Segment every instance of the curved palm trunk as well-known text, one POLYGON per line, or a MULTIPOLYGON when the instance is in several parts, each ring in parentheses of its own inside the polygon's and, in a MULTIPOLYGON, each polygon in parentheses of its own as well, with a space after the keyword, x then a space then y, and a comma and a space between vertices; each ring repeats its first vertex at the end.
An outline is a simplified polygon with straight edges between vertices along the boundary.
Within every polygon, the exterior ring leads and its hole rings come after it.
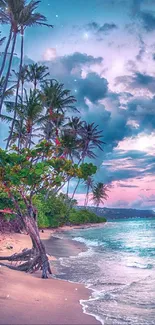
POLYGON ((8 52, 8 49, 11 41, 12 35, 12 28, 10 28, 9 38, 8 39, 4 53, 2 64, 0 71, 0 78, 1 78, 5 65, 8 52))
POLYGON ((78 187, 80 183, 80 179, 79 179, 75 188, 72 195, 71 199, 73 199, 77 190, 78 187))
POLYGON ((3 90, 0 102, 0 114, 1 114, 3 102, 4 102, 5 93, 6 91, 9 78, 12 64, 13 56, 15 48, 17 36, 17 34, 18 33, 14 32, 13 39, 12 48, 10 58, 8 69, 5 79, 4 87, 3 90))
MULTIPOLYGON (((72 200, 74 197, 80 182, 80 179, 79 179, 75 188, 73 192, 73 194, 71 198, 72 200)), ((79 160, 78 165, 78 167, 82 160, 82 164, 84 161, 85 156, 84 156, 79 160)))
POLYGON ((89 191, 89 187, 88 185, 87 190, 85 201, 84 204, 86 208, 88 204, 89 191))
POLYGON ((67 192, 66 193, 68 197, 69 192, 70 180, 70 178, 67 183, 67 192))
POLYGON ((10 142, 10 141, 12 137, 14 127, 17 113, 16 109, 18 101, 19 90, 21 77, 21 74, 23 62, 24 46, 24 31, 22 28, 21 35, 21 54, 19 70, 17 86, 15 102, 15 108, 13 120, 11 127, 10 133, 8 139, 6 147, 6 149, 8 149, 10 142))

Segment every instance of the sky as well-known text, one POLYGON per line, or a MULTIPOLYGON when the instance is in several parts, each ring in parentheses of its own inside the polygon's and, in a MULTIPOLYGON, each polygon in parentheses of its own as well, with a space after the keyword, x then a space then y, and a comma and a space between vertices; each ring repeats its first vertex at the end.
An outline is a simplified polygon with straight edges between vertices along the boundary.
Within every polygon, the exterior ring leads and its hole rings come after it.
MULTIPOLYGON (((39 6, 39 11, 47 17, 49 23, 54 25, 53 29, 42 27, 29 28, 26 32, 24 53, 26 62, 42 62, 48 66, 52 77, 64 83, 66 88, 70 88, 77 99, 77 106, 80 111, 80 116, 90 122, 95 122, 103 132, 105 144, 102 152, 98 152, 98 157, 94 162, 98 167, 96 181, 104 182, 112 186, 105 206, 122 208, 155 209, 155 93, 155 0, 42 0, 39 6)), ((81 205, 84 200, 84 186, 80 185, 76 197, 81 205)), ((16 52, 18 57, 19 49, 17 44, 16 52)), ((8 31, 3 26, 3 32, 8 31)), ((71 190, 75 184, 73 181, 71 190)))

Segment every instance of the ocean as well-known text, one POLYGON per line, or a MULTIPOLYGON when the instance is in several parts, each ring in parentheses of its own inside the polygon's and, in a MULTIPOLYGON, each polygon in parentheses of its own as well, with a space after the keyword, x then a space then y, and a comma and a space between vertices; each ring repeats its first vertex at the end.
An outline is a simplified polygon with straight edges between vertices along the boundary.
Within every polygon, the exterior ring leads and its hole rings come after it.
POLYGON ((107 222, 102 228, 81 229, 68 231, 65 236, 77 241, 85 243, 88 249, 77 256, 59 259, 58 265, 59 278, 71 281, 85 284, 85 286, 92 289, 92 294, 88 301, 81 301, 84 312, 95 316, 102 324, 109 325, 155 325, 155 219, 141 219, 121 220, 114 222, 107 222))

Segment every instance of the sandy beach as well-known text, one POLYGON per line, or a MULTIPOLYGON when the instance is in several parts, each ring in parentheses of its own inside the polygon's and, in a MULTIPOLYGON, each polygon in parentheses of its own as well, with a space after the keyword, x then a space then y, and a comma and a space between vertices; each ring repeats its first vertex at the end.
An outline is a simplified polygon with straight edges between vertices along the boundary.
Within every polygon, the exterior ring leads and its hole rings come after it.
MULTIPOLYGON (((92 292, 80 284, 75 284, 64 281, 51 278, 47 280, 42 280, 39 272, 34 275, 8 269, 7 267, 1 266, 0 269, 0 324, 6 325, 23 324, 83 324, 101 324, 94 317, 84 314, 79 301, 82 299, 86 301, 92 292)), ((62 230, 61 228, 60 231, 45 230, 44 233, 40 233, 41 237, 44 242, 50 260, 71 255, 77 255, 80 251, 85 250, 84 245, 67 239, 60 239, 56 237, 51 237, 52 233, 54 236, 62 230)), ((23 234, 2 234, 0 237, 0 256, 12 255, 13 253, 18 252, 25 248, 31 248, 31 242, 28 235, 23 234), (14 248, 9 249, 10 245, 14 248)), ((54 267, 52 267, 53 275, 55 272, 54 267)))

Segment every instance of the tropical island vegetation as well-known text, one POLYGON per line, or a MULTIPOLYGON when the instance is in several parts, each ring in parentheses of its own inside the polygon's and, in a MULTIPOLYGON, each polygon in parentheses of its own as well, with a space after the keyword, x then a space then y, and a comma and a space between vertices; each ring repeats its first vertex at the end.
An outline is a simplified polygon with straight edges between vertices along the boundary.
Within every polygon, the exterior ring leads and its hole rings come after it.
POLYGON ((53 28, 53 25, 47 23, 46 17, 36 11, 40 1, 10 0, 0 0, 0 23, 9 25, 10 30, 8 38, 1 34, 0 45, 6 48, 1 56, 0 83, 0 114, 1 122, 8 124, 8 135, 4 142, 5 149, 0 148, 0 210, 7 219, 16 221, 29 235, 32 241, 32 249, 27 249, 10 257, 0 257, 0 260, 20 261, 20 264, 13 268, 18 270, 30 272, 42 269, 42 277, 47 278, 51 271, 45 248, 41 240, 38 228, 57 227, 66 224, 75 224, 104 222, 105 218, 98 217, 95 213, 85 210, 76 210, 76 204, 75 195, 80 184, 84 181, 86 188, 85 208, 89 203, 89 193, 92 192, 92 198, 97 207, 107 196, 108 187, 102 183, 95 183, 94 179, 97 169, 95 165, 96 149, 102 150, 104 144, 102 131, 94 123, 90 124, 79 117, 79 111, 76 106, 76 99, 62 83, 52 78, 46 66, 37 63, 24 65, 24 35, 26 28, 36 25, 53 28), (16 43, 18 38, 20 39, 21 51, 18 71, 12 70, 12 64, 16 43), (70 187, 73 179, 76 184, 70 195, 70 187))

